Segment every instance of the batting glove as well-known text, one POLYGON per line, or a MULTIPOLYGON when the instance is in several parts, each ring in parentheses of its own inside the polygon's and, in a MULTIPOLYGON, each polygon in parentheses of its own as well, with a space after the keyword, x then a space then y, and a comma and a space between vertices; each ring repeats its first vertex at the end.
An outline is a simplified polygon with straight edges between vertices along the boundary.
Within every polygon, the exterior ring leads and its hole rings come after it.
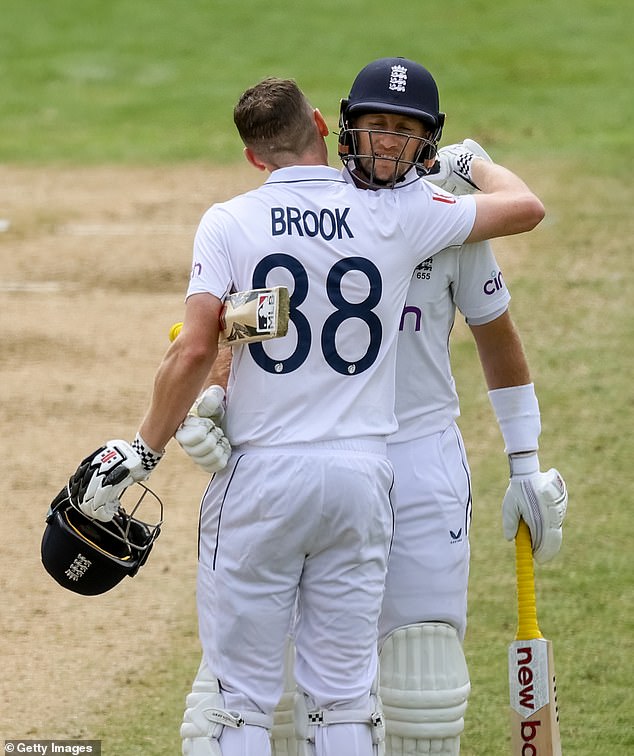
POLYGON ((533 555, 536 562, 544 563, 550 560, 559 552, 562 542, 562 525, 566 514, 568 497, 566 484, 558 471, 553 468, 544 473, 537 471, 526 473, 513 473, 513 455, 511 455, 511 478, 503 500, 502 509, 503 532, 506 539, 510 541, 516 536, 520 518, 526 522, 530 530, 533 549, 533 555))
POLYGON ((225 468, 231 454, 231 447, 220 425, 225 413, 225 393, 223 387, 216 385, 211 385, 197 399, 184 422, 175 434, 175 438, 188 456, 205 471, 210 474, 214 474, 225 468))
POLYGON ((163 455, 149 448, 138 434, 132 444, 119 439, 109 441, 83 460, 69 480, 69 489, 71 501, 88 517, 104 522, 110 521, 118 511, 120 504, 120 498, 124 491, 135 482, 145 480, 163 455))
POLYGON ((221 428, 208 418, 189 415, 175 434, 175 438, 187 455, 207 473, 214 474, 225 468, 231 454, 231 447, 221 428))
POLYGON ((447 146, 442 148, 438 151, 436 163, 424 178, 440 188, 457 195, 472 194, 479 189, 471 178, 471 163, 474 157, 482 158, 488 162, 493 162, 487 152, 476 142, 470 139, 466 139, 461 143, 447 146))
POLYGON ((216 425, 220 425, 225 413, 225 391, 220 385, 212 385, 202 392, 192 407, 189 414, 191 414, 211 419, 216 425))

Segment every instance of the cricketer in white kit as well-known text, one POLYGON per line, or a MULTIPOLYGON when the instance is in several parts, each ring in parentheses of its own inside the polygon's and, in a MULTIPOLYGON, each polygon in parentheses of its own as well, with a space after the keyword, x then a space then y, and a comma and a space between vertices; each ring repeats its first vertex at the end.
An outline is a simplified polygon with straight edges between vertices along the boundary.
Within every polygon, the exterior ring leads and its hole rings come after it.
MULTIPOLYGON (((472 330, 510 463, 511 479, 501 508, 505 536, 514 538, 520 516, 529 523, 536 561, 545 561, 556 554, 561 543, 561 526, 567 503, 565 484, 556 469, 540 474, 537 453, 541 417, 526 359, 507 311, 510 297, 489 244, 485 242, 445 251, 419 265, 415 271, 401 319, 396 369, 396 414, 400 429, 389 439, 388 454, 395 471, 394 497, 395 527, 380 623, 380 696, 384 706, 387 756, 433 753, 458 756, 470 686, 468 669, 462 646, 466 628, 471 510, 470 472, 458 426, 459 404, 450 365, 449 340, 457 308, 472 330)), ((472 194, 478 187, 461 169, 465 148, 488 161, 488 154, 472 140, 442 148, 433 167, 423 148, 410 172, 400 171, 411 135, 430 129, 438 140, 444 123, 435 79, 421 64, 403 58, 380 58, 366 65, 355 78, 348 97, 341 101, 339 142, 345 177, 360 187, 376 187, 387 182, 398 192, 421 189, 420 177, 456 194, 472 194), (403 84, 396 95, 392 83, 396 77, 403 84), (396 158, 392 172, 384 157, 396 158)), ((296 753, 283 728, 280 748, 274 747, 276 756, 296 753)))
MULTIPOLYGON (((449 340, 456 310, 460 309, 473 333, 493 405, 509 457, 511 477, 502 509, 505 538, 514 538, 520 516, 529 523, 536 560, 552 558, 561 545, 561 525, 566 505, 565 486, 557 470, 540 473, 536 452, 540 428, 538 404, 519 337, 507 312, 509 295, 488 243, 453 249, 426 261, 415 270, 401 321, 397 359, 396 408, 399 430, 388 443, 388 454, 395 470, 395 527, 380 625, 380 687, 386 726, 386 753, 390 756, 433 753, 458 756, 470 686, 468 670, 462 646, 466 626, 471 508, 470 474, 457 421, 459 406, 449 359, 449 340)), ((401 58, 381 58, 367 64, 355 78, 348 97, 341 101, 339 153, 345 166, 344 175, 362 188, 390 184, 397 191, 417 189, 419 176, 456 194, 474 193, 478 183, 464 176, 462 152, 466 149, 489 161, 488 155, 472 140, 441 149, 434 165, 424 148, 418 155, 413 170, 401 171, 411 135, 432 131, 439 140, 445 117, 439 108, 438 88, 431 73, 417 62, 401 58), (396 78, 402 85, 396 94, 392 83, 396 78), (391 171, 385 156, 396 158, 391 171)), ((287 739, 275 756, 289 752, 287 739)))
MULTIPOLYGON (((366 756, 383 753, 382 719, 373 689, 377 670, 378 623, 392 527, 390 496, 393 472, 386 455, 386 439, 396 431, 394 376, 398 326, 413 268, 440 250, 470 241, 531 230, 543 219, 543 205, 518 177, 500 166, 491 165, 463 149, 455 155, 461 174, 483 188, 480 197, 456 197, 427 185, 417 192, 360 192, 327 164, 326 123, 290 80, 267 79, 244 94, 233 112, 249 163, 271 175, 262 187, 209 209, 196 233, 192 273, 180 346, 159 375, 159 397, 185 379, 190 397, 193 384, 178 367, 181 352, 196 364, 196 383, 218 348, 204 346, 216 333, 222 299, 231 291, 286 285, 291 292, 289 333, 282 339, 236 347, 228 383, 229 405, 223 424, 234 450, 227 466, 214 476, 204 497, 201 512, 198 593, 202 664, 187 700, 181 733, 185 756, 269 754, 272 712, 282 693, 285 640, 292 623, 295 631, 297 696, 294 716, 300 754, 366 756)), ((166 438, 155 409, 140 426, 153 449, 166 438)), ((210 421, 201 443, 218 439, 210 421)), ((436 144, 422 135, 414 137, 434 152, 436 144)))
MULTIPOLYGON (((400 320, 396 372, 396 413, 399 422, 398 429, 389 439, 388 453, 395 466, 408 473, 396 477, 397 499, 407 514, 407 501, 416 501, 416 511, 402 521, 398 541, 390 556, 390 569, 381 620, 381 641, 395 629, 417 621, 444 621, 457 628, 462 639, 466 626, 469 532, 471 516, 470 475, 460 431, 455 422, 460 414, 459 401, 451 368, 448 344, 458 308, 470 325, 484 324, 500 316, 508 307, 510 296, 489 242, 480 242, 463 247, 454 247, 427 259, 415 269, 400 320), (429 492, 429 501, 421 503, 418 476, 426 478, 424 490, 429 492), (428 616, 420 617, 421 607, 425 607, 428 616)), ((421 180, 398 191, 418 191, 427 182, 421 180)))
POLYGON ((223 754, 269 752, 267 725, 281 693, 284 646, 299 587, 295 637, 297 653, 295 672, 307 734, 311 717, 329 717, 350 724, 319 728, 314 740, 317 754, 371 754, 373 704, 369 695, 377 668, 376 632, 392 526, 390 499, 393 472, 385 456, 385 439, 397 429, 394 413, 394 369, 398 322, 413 268, 428 256, 465 240, 474 222, 473 199, 457 200, 441 191, 361 193, 346 183, 335 168, 311 166, 282 168, 273 172, 262 187, 207 210, 196 235, 189 296, 208 292, 222 299, 228 291, 283 285, 291 291, 291 327, 286 338, 234 349, 225 426, 234 450, 229 466, 214 477, 204 497, 201 515, 198 590, 200 632, 204 663, 211 682, 219 680, 224 712, 238 712, 244 727, 219 727, 223 754))

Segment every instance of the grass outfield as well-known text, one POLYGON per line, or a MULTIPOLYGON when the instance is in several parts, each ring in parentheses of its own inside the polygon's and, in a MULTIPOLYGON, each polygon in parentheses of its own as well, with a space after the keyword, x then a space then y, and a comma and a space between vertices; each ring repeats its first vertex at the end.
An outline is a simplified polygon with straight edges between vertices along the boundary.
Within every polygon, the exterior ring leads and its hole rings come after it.
POLYGON ((226 163, 240 158, 241 148, 232 129, 231 110, 241 90, 265 75, 294 76, 335 128, 339 99, 347 94, 353 74, 370 59, 385 55, 402 55, 419 60, 435 72, 441 91, 443 109, 449 114, 445 136, 446 143, 464 137, 465 130, 501 154, 602 156, 596 170, 614 172, 623 148, 632 156, 631 134, 633 74, 627 5, 617 0, 543 0, 529 5, 515 0, 498 4, 460 0, 434 4, 405 0, 393 8, 381 0, 324 0, 317 4, 293 4, 285 0, 230 2, 226 0, 160 0, 85 0, 79 4, 73 0, 4 0, 0 40, 0 100, 3 104, 0 137, 0 161, 69 161, 81 164, 117 161, 151 163, 201 159, 226 163))
MULTIPOLYGON (((405 0, 396 6, 375 0, 305 4, 283 2, 140 0, 54 0, 4 0, 0 40, 0 162, 35 166, 131 164, 227 163, 241 160, 241 146, 231 125, 231 110, 240 91, 264 75, 294 76, 335 128, 339 98, 347 93, 354 72, 375 56, 400 54, 420 60, 437 75, 443 108, 448 114, 444 144, 470 135, 523 176, 547 204, 547 219, 534 233, 495 244, 513 296, 512 311, 528 351, 542 410, 541 460, 544 467, 557 466, 569 484, 570 502, 563 551, 555 561, 537 569, 539 617, 543 632, 554 641, 564 754, 626 756, 634 752, 632 665, 634 661, 634 624, 629 523, 634 492, 632 427, 634 412, 631 384, 634 339, 632 255, 633 74, 628 5, 617 0, 587 0, 491 3, 457 0, 436 4, 405 0)), ((513 549, 501 537, 500 507, 507 480, 506 462, 472 342, 463 327, 455 328, 452 351, 474 484, 473 548, 469 627, 465 646, 473 683, 463 742, 463 756, 501 756, 509 752, 505 651, 515 632, 513 549)), ((102 691, 105 705, 82 723, 82 732, 103 740, 104 756, 171 756, 179 750, 178 732, 183 702, 199 658, 192 607, 190 632, 173 634, 172 652, 159 654, 149 669, 129 670, 115 690, 102 691)), ((70 736, 73 711, 57 730, 70 736)), ((82 647, 96 653, 89 638, 82 637, 82 647)))

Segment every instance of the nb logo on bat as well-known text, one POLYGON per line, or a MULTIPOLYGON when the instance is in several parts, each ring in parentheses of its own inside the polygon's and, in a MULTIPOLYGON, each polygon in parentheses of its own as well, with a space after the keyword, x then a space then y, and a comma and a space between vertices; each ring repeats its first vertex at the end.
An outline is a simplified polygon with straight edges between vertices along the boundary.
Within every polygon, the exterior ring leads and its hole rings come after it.
POLYGON ((540 720, 533 720, 522 722, 520 730, 521 734, 522 747, 521 756, 536 756, 540 753, 537 749, 537 744, 531 741, 534 741, 538 734, 538 729, 542 724, 540 720))
POLYGON ((541 639, 513 643, 509 651, 511 659, 509 667, 509 683, 511 694, 511 706, 520 715, 526 717, 546 706, 549 702, 549 688, 547 650, 546 640, 541 639))

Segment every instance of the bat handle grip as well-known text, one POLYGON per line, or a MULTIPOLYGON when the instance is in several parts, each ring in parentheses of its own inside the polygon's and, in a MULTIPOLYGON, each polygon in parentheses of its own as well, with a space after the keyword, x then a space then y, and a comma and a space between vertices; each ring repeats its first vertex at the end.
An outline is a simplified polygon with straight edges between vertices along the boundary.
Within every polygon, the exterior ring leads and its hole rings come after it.
POLYGON ((534 572, 531 537, 528 525, 521 519, 515 540, 516 552, 516 568, 518 615, 518 628, 516 638, 520 640, 529 640, 543 637, 538 625, 536 603, 534 572))

